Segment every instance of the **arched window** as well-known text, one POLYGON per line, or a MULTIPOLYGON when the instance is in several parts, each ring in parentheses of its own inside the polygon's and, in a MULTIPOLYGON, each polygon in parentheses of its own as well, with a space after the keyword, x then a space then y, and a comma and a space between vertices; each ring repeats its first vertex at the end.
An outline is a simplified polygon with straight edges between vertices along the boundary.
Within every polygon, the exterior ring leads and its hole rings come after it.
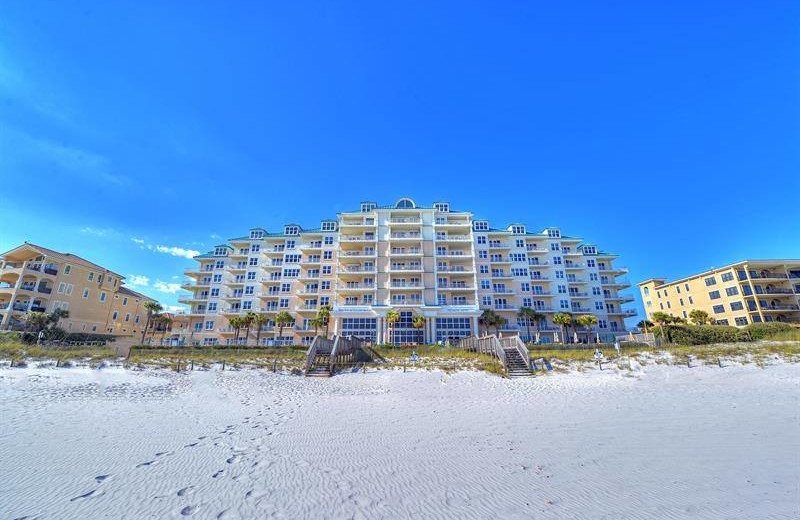
POLYGON ((416 207, 414 201, 410 199, 406 198, 401 198, 403 199, 398 200, 395 207, 398 209, 411 209, 416 207))

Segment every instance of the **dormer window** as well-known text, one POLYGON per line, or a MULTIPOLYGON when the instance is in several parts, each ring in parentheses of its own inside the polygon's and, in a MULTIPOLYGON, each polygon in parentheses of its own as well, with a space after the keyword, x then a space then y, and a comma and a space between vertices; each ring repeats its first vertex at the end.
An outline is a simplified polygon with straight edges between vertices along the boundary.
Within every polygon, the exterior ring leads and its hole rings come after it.
POLYGON ((477 231, 488 231, 488 221, 475 221, 473 225, 474 225, 474 230, 477 231))
POLYGON ((511 228, 512 233, 517 234, 525 234, 525 226, 519 225, 512 225, 511 228))
POLYGON ((227 248, 223 246, 219 246, 221 247, 216 247, 214 251, 214 256, 227 256, 227 248))
POLYGON ((547 229, 547 236, 551 238, 560 238, 561 236, 560 234, 560 230, 553 228, 551 229, 547 229))
POLYGON ((361 203, 361 212, 364 213, 369 212, 375 209, 376 208, 376 204, 372 202, 364 202, 366 203, 361 203))
POLYGON ((597 254, 596 247, 594 246, 584 246, 581 248, 584 255, 595 255, 597 254))
POLYGON ((264 232, 261 230, 251 230, 250 233, 250 239, 259 239, 263 238, 264 232))
POLYGON ((403 198, 399 200, 398 200, 395 206, 395 208, 400 209, 414 209, 416 206, 413 200, 407 198, 403 198))
POLYGON ((323 221, 321 225, 322 232, 323 231, 335 231, 336 227, 336 222, 328 221, 323 221))
POLYGON ((435 203, 434 206, 435 210, 439 212, 448 212, 450 211, 449 207, 449 203, 435 203))
POLYGON ((284 230, 285 235, 298 235, 300 230, 299 226, 285 226, 285 232, 284 230))

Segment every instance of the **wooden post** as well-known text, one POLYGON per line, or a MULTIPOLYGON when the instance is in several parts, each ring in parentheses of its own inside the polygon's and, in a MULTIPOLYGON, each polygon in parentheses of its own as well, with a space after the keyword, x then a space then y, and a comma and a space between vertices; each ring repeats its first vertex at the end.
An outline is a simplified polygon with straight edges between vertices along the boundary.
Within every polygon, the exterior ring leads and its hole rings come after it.
POLYGON ((223 360, 222 365, 222 369, 224 372, 225 368, 225 360, 223 360))
POLYGON ((191 363, 191 369, 189 370, 193 371, 194 365, 194 361, 192 358, 191 363))

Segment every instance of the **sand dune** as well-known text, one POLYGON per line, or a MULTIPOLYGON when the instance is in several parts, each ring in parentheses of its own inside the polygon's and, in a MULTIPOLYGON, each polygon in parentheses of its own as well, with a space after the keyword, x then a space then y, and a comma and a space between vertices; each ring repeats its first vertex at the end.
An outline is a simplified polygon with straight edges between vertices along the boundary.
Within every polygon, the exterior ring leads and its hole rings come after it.
POLYGON ((480 373, 396 372, 382 371, 317 380, 253 370, 174 373, 155 371, 26 368, 0 370, 0 518, 226 518, 798 518, 800 476, 799 366, 778 362, 769 367, 741 366, 694 368, 648 365, 631 372, 605 370, 511 381, 480 373))

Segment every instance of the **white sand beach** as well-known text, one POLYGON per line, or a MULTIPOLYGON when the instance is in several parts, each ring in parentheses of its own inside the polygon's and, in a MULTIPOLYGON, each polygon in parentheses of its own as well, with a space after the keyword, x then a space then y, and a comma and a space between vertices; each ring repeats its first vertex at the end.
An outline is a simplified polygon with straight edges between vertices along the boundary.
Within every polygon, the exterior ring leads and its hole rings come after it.
POLYGON ((477 519, 499 518, 786 519, 800 517, 800 365, 778 362, 762 368, 753 364, 690 368, 652 364, 631 373, 606 370, 509 380, 477 372, 458 373, 378 371, 319 380, 255 370, 176 373, 152 370, 68 368, 4 368, 0 374, 0 518, 25 519, 264 518, 444 518, 477 519))

